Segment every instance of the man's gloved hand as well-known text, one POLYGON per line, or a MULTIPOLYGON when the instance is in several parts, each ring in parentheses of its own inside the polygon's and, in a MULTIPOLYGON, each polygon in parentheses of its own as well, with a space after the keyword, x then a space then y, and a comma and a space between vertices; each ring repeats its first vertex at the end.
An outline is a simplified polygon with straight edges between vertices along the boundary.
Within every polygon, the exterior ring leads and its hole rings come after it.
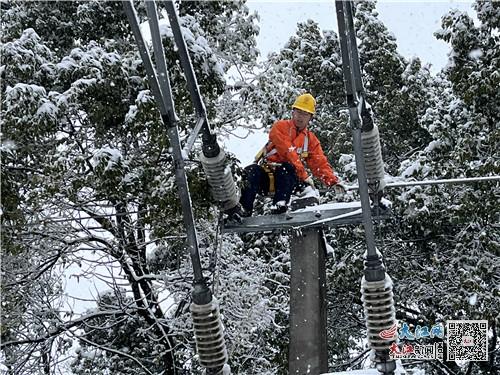
POLYGON ((308 177, 304 180, 304 182, 305 184, 311 186, 313 188, 315 188, 314 182, 311 176, 310 176, 308 177))
POLYGON ((345 194, 347 190, 344 184, 340 183, 333 185, 333 189, 336 195, 341 195, 345 194))

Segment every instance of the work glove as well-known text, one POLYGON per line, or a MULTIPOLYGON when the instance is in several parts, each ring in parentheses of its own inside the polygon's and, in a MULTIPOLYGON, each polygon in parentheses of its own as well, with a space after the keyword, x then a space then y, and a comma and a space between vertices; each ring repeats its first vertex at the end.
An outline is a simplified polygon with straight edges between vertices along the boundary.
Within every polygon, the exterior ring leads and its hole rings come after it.
POLYGON ((314 182, 312 178, 313 177, 308 176, 310 177, 307 177, 304 181, 305 184, 311 186, 313 188, 315 188, 314 182))
POLYGON ((345 194, 347 190, 344 184, 340 183, 336 183, 338 184, 333 185, 333 191, 334 191, 336 195, 341 195, 345 194))

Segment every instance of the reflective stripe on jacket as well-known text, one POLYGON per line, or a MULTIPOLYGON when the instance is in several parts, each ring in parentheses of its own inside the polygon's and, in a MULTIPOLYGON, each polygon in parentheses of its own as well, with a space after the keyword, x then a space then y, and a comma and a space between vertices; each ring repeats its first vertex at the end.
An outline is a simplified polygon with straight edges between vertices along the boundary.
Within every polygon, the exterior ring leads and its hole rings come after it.
POLYGON ((308 140, 307 155, 305 161, 312 174, 327 185, 333 185, 337 183, 338 179, 334 174, 333 170, 324 154, 319 141, 315 135, 306 128, 301 131, 298 131, 292 120, 279 120, 273 126, 270 132, 269 137, 270 142, 268 143, 266 161, 272 163, 277 163, 288 162, 294 165, 298 178, 302 181, 309 177, 302 161, 300 153, 304 150, 304 143, 307 135, 308 140), (268 154, 274 149, 276 149, 276 153, 268 154))

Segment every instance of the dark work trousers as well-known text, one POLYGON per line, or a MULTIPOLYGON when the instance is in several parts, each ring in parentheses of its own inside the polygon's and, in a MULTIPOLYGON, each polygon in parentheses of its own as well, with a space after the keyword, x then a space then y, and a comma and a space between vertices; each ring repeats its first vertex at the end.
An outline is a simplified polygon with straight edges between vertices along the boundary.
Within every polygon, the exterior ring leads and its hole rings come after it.
MULTIPOLYGON (((245 210, 250 213, 252 212, 255 199, 257 194, 266 195, 269 193, 269 177, 262 167, 256 164, 248 165, 244 170, 242 190, 241 193, 240 203, 245 210)), ((293 165, 289 163, 283 163, 280 165, 275 167, 274 173, 275 187, 275 191, 273 199, 273 203, 275 204, 280 201, 289 202, 291 195, 298 182, 297 176, 293 165)))

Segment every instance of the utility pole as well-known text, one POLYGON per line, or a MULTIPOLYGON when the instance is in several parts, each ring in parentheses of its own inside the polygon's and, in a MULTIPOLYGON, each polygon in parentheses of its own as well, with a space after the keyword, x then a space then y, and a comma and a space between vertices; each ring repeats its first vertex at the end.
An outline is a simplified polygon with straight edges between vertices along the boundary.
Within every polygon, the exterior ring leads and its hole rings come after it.
POLYGON ((322 230, 317 228, 309 228, 293 234, 290 249, 291 264, 290 287, 290 315, 289 374, 318 374, 327 372, 328 368, 327 335, 326 277, 325 263, 326 259, 326 248, 322 230))
MULTIPOLYGON (((259 216, 242 218, 241 223, 228 223, 223 227, 224 232, 238 232, 243 233, 269 231, 292 231, 292 237, 290 243, 291 272, 290 277, 290 312, 289 316, 290 326, 290 336, 288 362, 288 374, 319 374, 328 371, 327 332, 326 271, 325 265, 326 259, 326 246, 322 228, 356 224, 360 225, 363 221, 361 206, 358 201, 348 203, 339 203, 333 207, 302 210, 303 206, 297 205, 297 210, 286 214, 259 216)), ((386 219, 389 215, 389 211, 377 210, 376 220, 386 219)))

